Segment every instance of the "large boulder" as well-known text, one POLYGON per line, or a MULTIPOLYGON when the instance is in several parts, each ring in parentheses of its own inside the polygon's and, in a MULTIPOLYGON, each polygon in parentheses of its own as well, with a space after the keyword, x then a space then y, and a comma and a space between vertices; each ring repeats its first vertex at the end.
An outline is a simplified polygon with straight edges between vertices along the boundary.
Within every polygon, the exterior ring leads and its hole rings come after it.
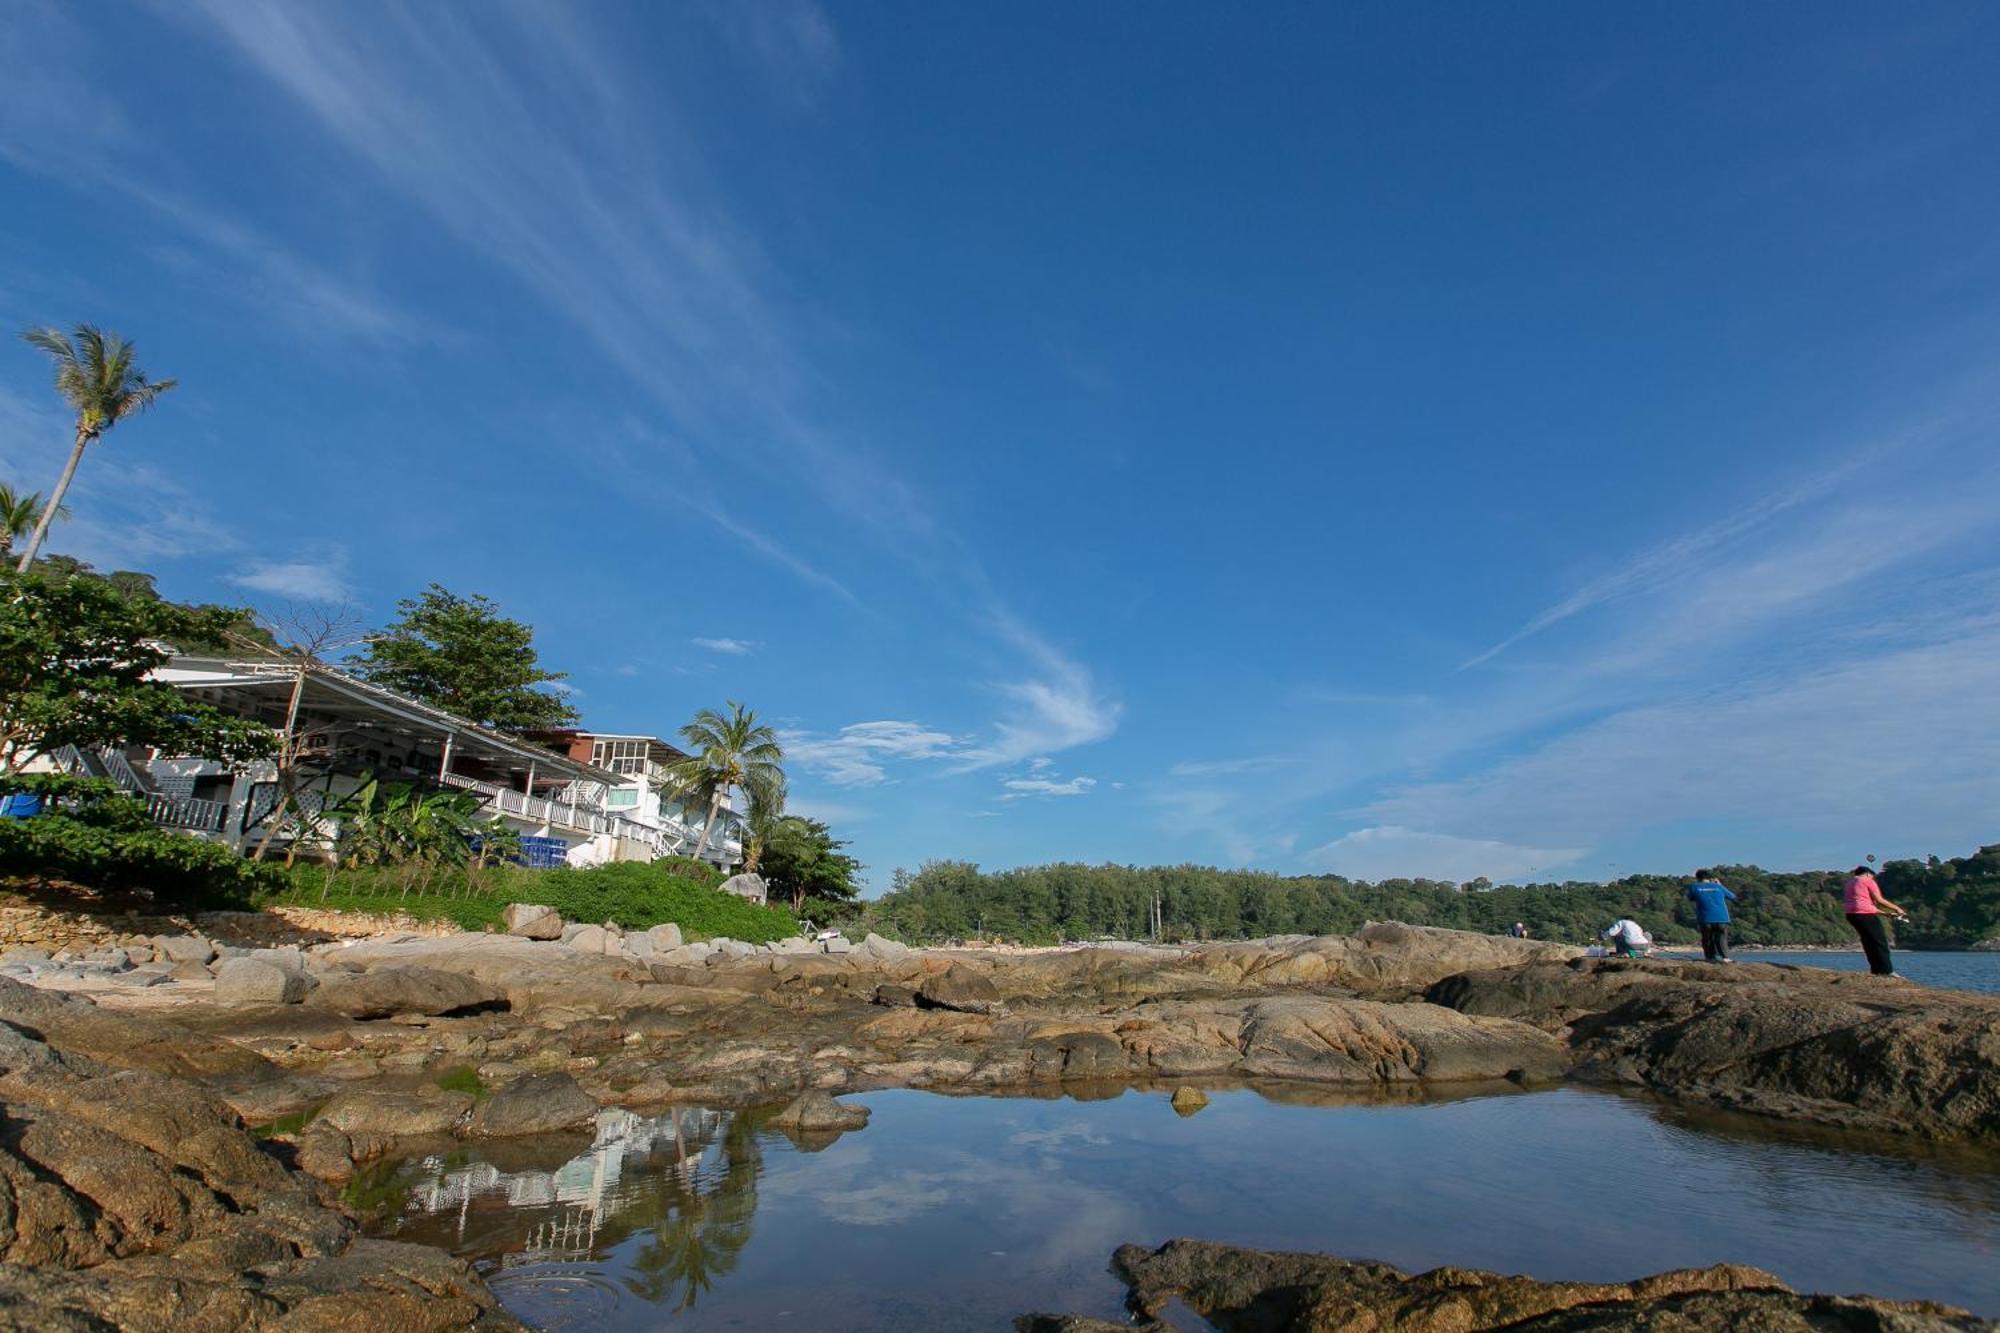
POLYGON ((754 873, 741 873, 728 878, 719 887, 720 891, 762 905, 768 905, 768 886, 761 876, 754 873))
POLYGON ((276 962, 247 957, 225 958, 215 966, 215 998, 220 1002, 242 1005, 298 1004, 305 999, 313 981, 304 972, 289 969, 276 962))
POLYGON ((556 940, 562 936, 565 923, 555 908, 543 904, 511 903, 504 910, 502 920, 506 933, 516 937, 537 940, 556 940))
MULTIPOLYGON (((1541 1282, 1532 1278, 1446 1267, 1413 1275, 1383 1263, 1350 1261, 1326 1255, 1271 1252, 1176 1239, 1154 1251, 1130 1244, 1117 1250, 1111 1268, 1130 1288, 1127 1305, 1149 1331, 1171 1328, 1156 1318, 1180 1302, 1218 1327, 1278 1333, 1397 1329, 1483 1333, 1505 1330, 1564 1333, 1570 1330, 1675 1330, 1679 1333, 1723 1333, 1744 1328, 1769 1333, 1809 1333, 1833 1329, 1893 1330, 1897 1333, 1970 1333, 1993 1326, 1962 1311, 1930 1303, 1799 1295, 1766 1271, 1732 1265, 1672 1271, 1626 1283, 1541 1282)), ((1017 1319, 1015 1328, 1032 1333, 1112 1327, 1050 1314, 1017 1319)))
POLYGON ((500 990, 465 974, 418 966, 382 967, 365 973, 344 975, 325 981, 313 998, 314 1004, 355 1019, 374 1019, 399 1014, 438 1016, 507 1006, 500 990))
POLYGON ((448 1135, 456 1132, 463 1124, 474 1100, 468 1093, 430 1088, 421 1090, 357 1089, 339 1094, 323 1107, 313 1123, 356 1137, 365 1136, 389 1138, 448 1135))
POLYGON ((656 957, 667 951, 683 947, 684 942, 682 930, 678 924, 669 922, 656 925, 645 932, 656 957))
POLYGON ((569 947, 583 953, 605 955, 622 952, 623 937, 601 926, 587 925, 577 929, 572 933, 565 931, 565 941, 569 947))
POLYGON ((599 1112, 598 1104, 566 1073, 559 1071, 523 1078, 494 1093, 478 1106, 467 1129, 472 1134, 486 1136, 513 1136, 554 1132, 581 1127, 591 1122, 599 1112))
POLYGON ((163 935, 153 937, 153 944, 156 955, 177 963, 208 964, 217 957, 216 948, 212 941, 202 936, 188 935, 163 935))
POLYGON ((967 966, 954 964, 942 972, 928 976, 917 990, 918 1002, 926 1007, 970 1013, 988 1014, 1002 1011, 1004 1007, 999 990, 986 975, 967 966))
POLYGON ((912 951, 907 946, 870 931, 866 935, 857 947, 857 951, 881 960, 897 959, 907 955, 912 951))

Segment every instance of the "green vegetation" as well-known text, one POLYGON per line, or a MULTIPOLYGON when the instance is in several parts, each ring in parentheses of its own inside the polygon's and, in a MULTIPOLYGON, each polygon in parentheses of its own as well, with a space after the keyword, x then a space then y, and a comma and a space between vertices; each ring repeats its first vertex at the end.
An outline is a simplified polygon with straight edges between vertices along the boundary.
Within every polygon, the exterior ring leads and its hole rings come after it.
POLYGON ((397 1159, 385 1159, 361 1165, 343 1188, 340 1201, 366 1222, 373 1222, 401 1214, 407 1204, 412 1183, 397 1159))
MULTIPOLYGON (((0 481, 0 562, 11 561, 14 542, 32 533, 39 525, 46 507, 40 494, 20 491, 10 484, 0 481)), ((57 507, 55 517, 61 521, 72 515, 66 505, 57 507)))
POLYGON ((116 424, 147 409, 177 383, 172 379, 152 381, 134 364, 134 349, 129 342, 89 324, 78 324, 71 335, 50 327, 24 331, 23 339, 52 358, 56 391, 76 415, 73 447, 49 502, 41 508, 17 567, 24 572, 30 568, 53 520, 66 512, 63 501, 86 448, 116 424))
POLYGON ((754 869, 765 878, 773 899, 788 899, 794 911, 809 915, 823 923, 853 911, 860 887, 856 877, 863 866, 842 850, 847 843, 833 838, 826 822, 797 816, 781 816, 764 826, 758 839, 754 869))
POLYGON ((496 603, 481 595, 462 597, 433 582, 422 595, 398 602, 400 619, 370 639, 365 654, 352 665, 363 678, 481 724, 511 730, 551 728, 576 722, 579 714, 558 696, 535 687, 567 678, 564 674, 540 669, 531 626, 502 616, 496 603))
POLYGON ((475 1103, 485 1100, 492 1093, 475 1068, 469 1065, 460 1065, 438 1075, 432 1080, 440 1090, 466 1093, 474 1099, 475 1103))
POLYGON ((258 1138, 267 1139, 295 1135, 305 1127, 323 1108, 326 1102, 319 1102, 308 1107, 279 1117, 265 1125, 251 1127, 251 1132, 258 1138))
MULTIPOLYGON (((912 942, 983 937, 1042 943, 1110 936, 1144 938, 1156 896, 1170 941, 1350 932, 1368 920, 1391 920, 1500 934, 1518 920, 1536 937, 1576 943, 1592 940, 1617 917, 1631 915, 1665 944, 1697 942, 1692 907, 1683 896, 1687 877, 1639 875, 1608 883, 1569 883, 1493 888, 1478 880, 1463 886, 1427 880, 1390 880, 1370 885, 1337 877, 1292 877, 1190 866, 1147 868, 1063 864, 989 873, 963 862, 933 862, 913 876, 898 870, 893 891, 866 908, 865 924, 912 942)), ((1901 944, 1922 947, 1960 947, 2000 935, 2000 844, 1957 860, 1891 861, 1877 873, 1886 895, 1910 911, 1913 921, 1897 930, 1901 944)), ((1842 916, 1840 892, 1846 871, 1770 872, 1751 866, 1721 867, 1718 875, 1736 894, 1734 936, 1744 943, 1773 946, 1851 945, 1854 934, 1842 916)))
POLYGON ((262 905, 287 905, 386 914, 401 913, 423 920, 449 921, 467 930, 499 929, 505 905, 511 902, 539 903, 556 908, 566 920, 595 924, 610 921, 630 931, 670 922, 679 925, 689 940, 726 937, 757 944, 796 935, 797 919, 781 908, 764 908, 716 890, 721 877, 707 865, 671 858, 649 863, 625 862, 582 869, 527 870, 511 866, 480 868, 448 866, 434 868, 421 888, 412 884, 417 871, 409 866, 322 867, 301 865, 289 871, 286 887, 261 897, 262 905))
POLYGON ((723 801, 733 787, 745 790, 754 817, 775 816, 784 805, 785 777, 781 766, 783 754, 772 727, 758 722, 755 713, 736 701, 728 701, 729 716, 704 708, 679 732, 692 754, 669 766, 661 796, 691 806, 706 803, 708 811, 694 857, 701 858, 709 845, 723 801))
POLYGON ((193 608, 126 595, 99 578, 58 578, 0 570, 0 772, 15 773, 31 758, 68 744, 89 749, 141 745, 238 761, 270 753, 276 738, 263 724, 230 716, 174 687, 147 677, 172 656, 163 643, 221 639, 245 614, 221 608, 193 608))
POLYGON ((59 774, 0 776, 0 795, 27 794, 41 798, 45 810, 34 818, 0 818, 0 877, 42 883, 60 881, 100 892, 147 894, 159 905, 200 910, 248 907, 257 893, 274 889, 284 881, 275 869, 249 862, 228 848, 153 825, 142 802, 121 793, 108 782, 59 774))

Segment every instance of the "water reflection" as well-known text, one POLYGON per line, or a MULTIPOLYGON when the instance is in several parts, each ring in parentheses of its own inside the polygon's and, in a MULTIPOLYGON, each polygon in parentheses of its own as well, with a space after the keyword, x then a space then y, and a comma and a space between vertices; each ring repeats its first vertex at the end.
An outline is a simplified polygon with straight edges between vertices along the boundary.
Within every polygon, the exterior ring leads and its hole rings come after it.
POLYGON ((1165 1091, 1095 1087, 1067 1101, 950 1098, 901 1090, 863 1095, 874 1119, 856 1134, 807 1139, 776 1133, 763 1115, 684 1108, 649 1117, 606 1111, 593 1133, 409 1163, 410 1202, 394 1233, 474 1258, 511 1311, 533 1325, 562 1329, 795 1327, 801 1329, 1006 1327, 1012 1314, 1042 1307, 1118 1317, 1122 1291, 1104 1268, 1115 1245, 1190 1235, 1261 1247, 1317 1249, 1422 1269, 1447 1262, 1557 1278, 1620 1279, 1671 1267, 1731 1260, 1767 1267, 1804 1289, 1925 1295, 2000 1313, 2000 1162, 1990 1153, 1884 1152, 1881 1139, 1784 1129, 1764 1120, 1688 1113, 1641 1099, 1569 1089, 1534 1094, 1499 1088, 1413 1103, 1284 1086, 1210 1091, 1211 1105, 1187 1120, 1173 1113, 1165 1091), (1861 1247, 1879 1263, 1862 1276, 1843 1258, 1861 1247), (1603 1189, 1607 1162, 1616 1162, 1621 1186, 1603 1189))
POLYGON ((537 1302, 553 1301, 567 1313, 617 1303, 617 1289, 593 1268, 606 1254, 627 1248, 617 1286, 657 1308, 685 1312, 722 1277, 733 1271, 751 1238, 763 1157, 756 1116, 694 1108, 678 1108, 650 1118, 615 1109, 602 1112, 588 1145, 562 1141, 500 1146, 476 1161, 463 1154, 428 1157, 410 1167, 409 1211, 397 1235, 451 1249, 496 1267, 495 1288, 505 1291, 517 1270, 535 1288, 537 1302))

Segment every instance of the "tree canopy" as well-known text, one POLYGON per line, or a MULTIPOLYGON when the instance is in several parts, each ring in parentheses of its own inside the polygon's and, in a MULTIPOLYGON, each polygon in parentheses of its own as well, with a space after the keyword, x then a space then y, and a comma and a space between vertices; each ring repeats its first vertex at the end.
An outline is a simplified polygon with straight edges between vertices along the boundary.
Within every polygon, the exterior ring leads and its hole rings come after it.
MULTIPOLYGON (((892 891, 868 906, 869 919, 891 934, 916 941, 986 936, 1040 943, 1101 937, 1143 938, 1157 894, 1167 939, 1184 940, 1350 932, 1370 920, 1392 920, 1499 934, 1519 920, 1538 938, 1586 944, 1619 916, 1631 916, 1665 944, 1693 943, 1698 937, 1684 876, 1634 875, 1609 883, 1576 882, 1485 888, 1427 880, 1387 880, 1371 884, 1329 876, 1294 877, 1193 866, 1154 867, 1060 864, 987 873, 965 862, 932 862, 914 874, 898 870, 892 891)), ((1964 858, 1890 861, 1877 873, 1886 894, 1913 914, 1898 936, 1904 944, 1953 948, 2000 936, 2000 844, 1964 858)), ((1854 937, 1840 910, 1845 870, 1772 872, 1753 866, 1722 866, 1718 877, 1740 896, 1732 906, 1735 936, 1745 943, 1770 946, 1850 945, 1854 937)))
POLYGON ((579 720, 576 711, 558 695, 537 687, 566 679, 565 674, 540 668, 530 625, 502 616, 498 605, 482 595, 460 596, 433 582, 422 595, 398 602, 399 619, 370 639, 364 655, 352 665, 364 679, 447 710, 480 724, 516 731, 563 726, 579 720))
POLYGON ((788 814, 773 821, 765 834, 758 869, 774 895, 789 899, 794 911, 806 911, 809 900, 832 905, 850 903, 859 895, 857 876, 862 867, 859 862, 842 850, 848 843, 833 838, 826 822, 788 814))
POLYGON ((756 713, 733 699, 727 715, 703 708, 679 732, 692 753, 668 766, 661 792, 667 798, 689 804, 707 803, 708 813, 695 855, 698 860, 706 851, 725 797, 733 788, 745 791, 753 813, 772 817, 782 809, 786 783, 782 766, 783 752, 772 727, 758 721, 756 713))
POLYGON ((127 595, 100 578, 58 578, 0 570, 0 770, 13 773, 34 756, 70 743, 85 749, 147 744, 171 753, 207 755, 230 761, 269 754, 274 735, 260 723, 231 716, 147 675, 172 657, 169 645, 219 641, 248 614, 231 608, 182 606, 159 599, 127 595))

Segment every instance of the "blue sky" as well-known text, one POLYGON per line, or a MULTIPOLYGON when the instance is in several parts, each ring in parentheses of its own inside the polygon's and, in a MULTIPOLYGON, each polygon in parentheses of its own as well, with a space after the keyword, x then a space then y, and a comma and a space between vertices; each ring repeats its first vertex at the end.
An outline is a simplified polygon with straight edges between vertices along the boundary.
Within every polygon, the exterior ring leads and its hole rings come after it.
MULTIPOLYGON (((742 698, 785 729, 798 807, 832 820, 882 885, 922 860, 1199 862, 1360 875, 1584 876, 1725 861, 1826 866, 2000 841, 2000 79, 2000 12, 1989 6, 1135 6, 250 4, 238 0, 92 8, 17 0, 0 15, 0 324, 106 323, 184 386, 89 457, 53 549, 158 574, 170 595, 251 603, 351 600, 376 624, 431 579, 527 618, 594 728, 669 734, 696 707, 742 698)), ((0 477, 46 488, 68 439, 34 352, 0 347, 0 477)))

